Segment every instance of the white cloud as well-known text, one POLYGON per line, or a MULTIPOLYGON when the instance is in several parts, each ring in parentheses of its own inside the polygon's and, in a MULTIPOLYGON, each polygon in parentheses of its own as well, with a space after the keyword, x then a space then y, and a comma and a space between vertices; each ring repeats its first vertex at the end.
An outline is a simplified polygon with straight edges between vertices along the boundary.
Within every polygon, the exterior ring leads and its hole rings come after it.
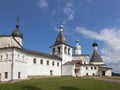
POLYGON ((113 70, 120 73, 120 68, 119 70, 120 64, 120 29, 115 28, 109 29, 107 28, 103 29, 98 33, 94 31, 89 30, 81 27, 76 27, 75 31, 81 34, 82 34, 87 37, 90 38, 96 39, 104 42, 105 46, 106 47, 103 47, 101 51, 102 53, 102 57, 104 61, 104 62, 113 67, 113 70))
POLYGON ((41 8, 47 8, 48 6, 48 1, 46 0, 39 0, 38 2, 38 6, 41 8))
POLYGON ((58 27, 54 27, 54 30, 57 32, 59 32, 59 28, 58 27))
POLYGON ((67 17, 68 18, 64 21, 62 22, 65 23, 69 21, 74 19, 75 12, 74 11, 73 7, 72 2, 67 2, 63 10, 63 12, 67 17))

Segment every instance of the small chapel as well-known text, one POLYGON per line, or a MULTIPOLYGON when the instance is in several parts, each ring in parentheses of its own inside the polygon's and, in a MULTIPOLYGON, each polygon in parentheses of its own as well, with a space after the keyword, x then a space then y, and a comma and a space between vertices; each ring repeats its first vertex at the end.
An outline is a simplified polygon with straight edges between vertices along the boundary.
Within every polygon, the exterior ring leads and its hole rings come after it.
POLYGON ((9 81, 22 79, 26 79, 35 77, 48 76, 72 76, 76 77, 89 76, 111 76, 112 70, 112 68, 106 66, 98 52, 97 47, 98 49, 98 44, 97 42, 93 42, 92 47, 93 45, 93 53, 91 57, 90 56, 89 54, 84 54, 82 53, 82 49, 79 43, 79 40, 76 40, 76 45, 74 46, 69 45, 66 38, 64 33, 64 29, 63 25, 60 25, 59 28, 59 32, 54 44, 50 46, 50 54, 48 53, 41 52, 27 49, 25 48, 24 47, 22 43, 24 37, 22 33, 19 29, 19 25, 17 23, 15 30, 9 35, 0 35, 0 81, 9 81))

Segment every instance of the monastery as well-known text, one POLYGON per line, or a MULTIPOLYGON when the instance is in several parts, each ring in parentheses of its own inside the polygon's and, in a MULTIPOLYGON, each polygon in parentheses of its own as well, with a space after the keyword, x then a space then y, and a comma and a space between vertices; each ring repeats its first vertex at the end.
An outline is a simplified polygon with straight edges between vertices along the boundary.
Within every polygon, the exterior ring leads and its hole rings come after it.
POLYGON ((23 39, 23 35, 20 31, 19 29, 19 25, 17 23, 16 28, 11 34, 12 35, 0 35, 0 81, 10 81, 14 80, 25 79, 33 77, 48 76, 72 76, 76 77, 87 76, 111 76, 112 70, 112 68, 107 67, 103 61, 97 50, 98 45, 95 41, 92 45, 93 47, 93 53, 91 59, 88 54, 82 54, 82 50, 78 40, 76 40, 76 44, 74 47, 68 44, 66 38, 64 34, 64 29, 63 25, 60 25, 59 30, 59 32, 54 44, 50 46, 50 49, 51 53, 49 54, 37 51, 31 50, 24 48, 23 44, 22 43, 23 39))

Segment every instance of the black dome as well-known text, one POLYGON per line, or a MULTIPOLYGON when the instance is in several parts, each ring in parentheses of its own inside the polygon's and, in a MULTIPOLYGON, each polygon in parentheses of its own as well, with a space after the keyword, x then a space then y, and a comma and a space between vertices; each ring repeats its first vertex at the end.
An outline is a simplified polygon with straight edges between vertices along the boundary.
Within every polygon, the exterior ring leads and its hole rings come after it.
POLYGON ((93 47, 98 46, 98 45, 95 41, 92 45, 93 47))
POLYGON ((13 31, 11 35, 16 37, 20 37, 23 38, 23 34, 18 30, 19 26, 20 25, 16 25, 16 30, 13 31))

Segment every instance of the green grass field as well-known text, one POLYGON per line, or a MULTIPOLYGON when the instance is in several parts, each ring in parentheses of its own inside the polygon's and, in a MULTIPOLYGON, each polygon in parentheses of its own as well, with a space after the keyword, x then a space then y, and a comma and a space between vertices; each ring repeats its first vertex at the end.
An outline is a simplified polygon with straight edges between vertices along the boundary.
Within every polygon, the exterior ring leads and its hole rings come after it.
POLYGON ((118 83, 116 83, 101 81, 89 78, 84 78, 86 77, 82 78, 66 77, 50 77, 48 78, 44 78, 34 79, 28 80, 12 83, 8 83, 0 84, 0 90, 120 90, 120 84, 118 83))

